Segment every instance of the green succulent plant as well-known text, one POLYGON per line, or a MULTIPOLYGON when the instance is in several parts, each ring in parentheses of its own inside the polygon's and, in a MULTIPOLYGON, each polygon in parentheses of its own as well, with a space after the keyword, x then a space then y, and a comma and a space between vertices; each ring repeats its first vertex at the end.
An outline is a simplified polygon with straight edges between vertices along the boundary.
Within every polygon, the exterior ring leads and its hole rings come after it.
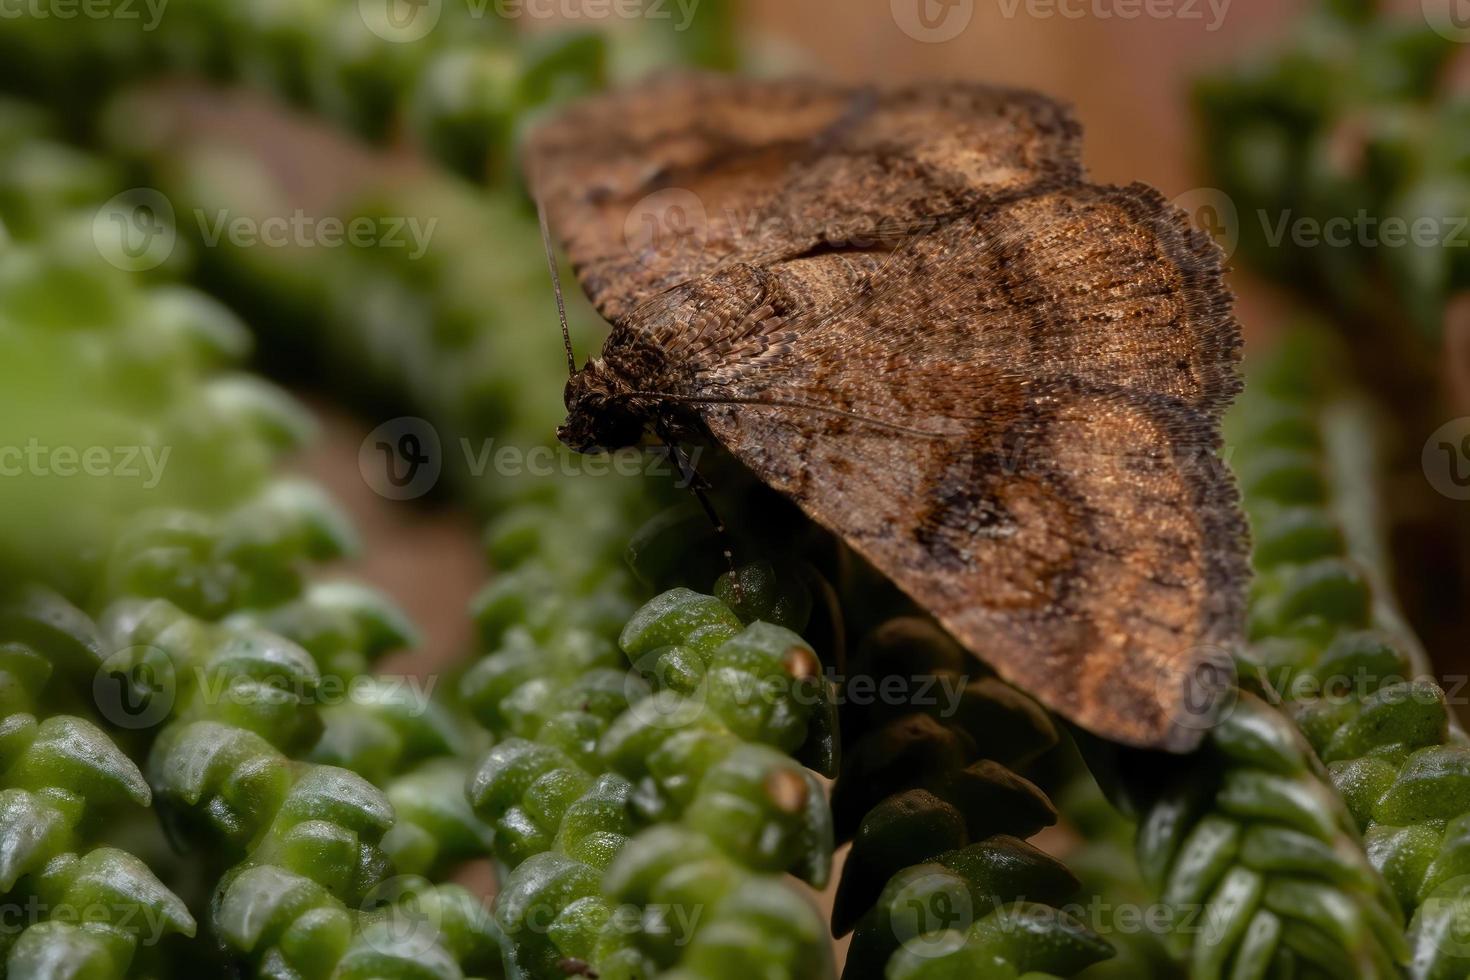
MULTIPOLYGON (((415 642, 412 625, 381 597, 313 570, 355 548, 352 530, 315 486, 274 474, 280 453, 304 444, 312 424, 288 397, 237 366, 250 347, 244 326, 214 300, 176 283, 198 257, 210 282, 262 324, 267 348, 333 360, 358 404, 420 411, 446 444, 545 448, 561 362, 550 332, 545 357, 529 356, 519 324, 544 319, 546 294, 531 215, 514 187, 514 143, 535 111, 650 61, 731 62, 727 5, 710 5, 681 44, 647 32, 613 43, 574 33, 523 45, 505 23, 448 6, 423 43, 409 44, 348 0, 253 4, 176 0, 156 33, 21 17, 0 20, 0 85, 37 94, 157 177, 179 204, 208 204, 212 173, 146 125, 113 132, 97 94, 164 71, 190 71, 268 91, 378 141, 406 131, 444 167, 490 190, 433 178, 372 190, 348 203, 358 215, 439 214, 447 220, 414 261, 368 248, 280 256, 179 246, 141 275, 100 263, 85 236, 101 202, 123 185, 123 167, 63 144, 41 110, 0 104, 0 436, 19 405, 78 371, 82 411, 55 407, 52 442, 96 431, 98 413, 132 441, 179 453, 148 494, 112 487, 104 508, 35 480, 5 486, 0 579, 48 581, 54 589, 17 590, 0 613, 0 888, 47 911, 5 943, 6 976, 165 975, 165 952, 197 931, 189 910, 148 867, 101 833, 110 815, 151 808, 206 872, 210 899, 191 955, 269 977, 820 977, 833 972, 827 926, 789 874, 819 887, 830 875, 834 844, 851 842, 830 930, 853 936, 846 978, 1168 976, 1167 949, 1190 977, 1466 977, 1470 958, 1454 931, 1465 911, 1466 744, 1390 596, 1372 495, 1376 464, 1344 434, 1369 432, 1355 397, 1313 369, 1337 356, 1310 336, 1256 368, 1232 440, 1256 539, 1256 579, 1238 700, 1183 766, 1139 760, 1137 868, 1098 872, 1127 827, 1090 789, 1062 808, 1083 833, 1112 840, 1111 851, 1077 852, 1082 881, 1030 839, 1059 819, 1046 791, 1071 736, 898 599, 877 601, 850 557, 813 556, 803 536, 709 588, 710 537, 647 480, 451 472, 448 485, 482 517, 495 574, 472 607, 482 653, 441 701, 372 671, 382 653, 415 642), (1068 912, 1074 896, 1101 886, 1161 897, 1172 927, 1134 944, 1068 912), (464 861, 491 854, 502 878, 493 908, 447 879, 464 861), (945 696, 854 704, 855 684, 919 678, 945 696), (106 904, 112 917, 71 922, 64 909, 106 904), (850 663, 834 627, 859 638, 850 663), (123 916, 162 924, 147 935, 123 916)), ((1311 18, 1296 49, 1202 85, 1208 148, 1228 195, 1247 212, 1290 205, 1321 221, 1369 200, 1376 212, 1445 218, 1460 199, 1459 104, 1432 94, 1449 47, 1429 31, 1380 23, 1372 3, 1335 2, 1311 18), (1365 117, 1367 137, 1348 167, 1336 153, 1346 122, 1365 117)), ((1414 319, 1434 325, 1462 270, 1447 250, 1264 249, 1244 226, 1246 255, 1354 309, 1383 278, 1414 319)))
POLYGON ((153 795, 137 766, 96 724, 80 716, 48 712, 48 689, 60 665, 78 663, 98 647, 98 634, 84 614, 54 592, 33 588, 0 606, 0 686, 5 696, 0 718, 0 888, 8 913, 0 943, 7 977, 75 976, 124 977, 168 934, 194 936, 197 924, 183 902, 163 886, 143 861, 117 848, 99 844, 108 819, 122 809, 150 807, 153 795))

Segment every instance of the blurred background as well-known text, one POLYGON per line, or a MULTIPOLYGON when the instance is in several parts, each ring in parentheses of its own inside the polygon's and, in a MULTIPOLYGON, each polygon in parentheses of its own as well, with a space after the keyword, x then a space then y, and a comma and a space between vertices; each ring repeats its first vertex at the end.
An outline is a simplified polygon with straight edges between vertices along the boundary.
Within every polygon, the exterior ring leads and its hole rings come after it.
MULTIPOLYGON (((495 570, 485 554, 516 554, 521 529, 492 521, 513 502, 538 501, 532 452, 548 445, 560 413, 563 364, 547 272, 515 150, 525 128, 566 100, 667 67, 825 76, 868 85, 953 77, 1036 88, 1077 107, 1095 180, 1156 184, 1227 249, 1250 352, 1301 325, 1325 342, 1292 348, 1296 369, 1367 393, 1349 437, 1384 475, 1366 511, 1382 544, 1377 566, 1406 617, 1442 678, 1470 671, 1470 341, 1470 3, 1450 0, 649 0, 0 0, 0 446, 16 448, 0 490, 0 558, 6 578, 40 577, 75 596, 162 594, 207 618, 295 593, 299 554, 342 566, 394 598, 425 633, 414 652, 392 654, 381 669, 436 677, 484 642, 484 626, 465 614, 495 570), (96 448, 97 480, 65 479, 86 466, 53 447, 96 448), (357 531, 312 496, 325 488, 357 531), (281 470, 307 478, 282 489, 273 479, 281 470)), ((1313 475, 1277 458, 1240 467, 1245 489, 1313 496, 1313 475)), ((594 350, 606 327, 571 289, 577 351, 594 350)))

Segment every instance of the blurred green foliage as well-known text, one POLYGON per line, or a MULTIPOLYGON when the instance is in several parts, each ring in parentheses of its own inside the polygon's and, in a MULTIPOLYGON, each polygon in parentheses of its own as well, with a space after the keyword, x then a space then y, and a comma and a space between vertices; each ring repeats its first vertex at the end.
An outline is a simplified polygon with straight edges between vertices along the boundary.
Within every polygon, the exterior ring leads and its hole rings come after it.
POLYGON ((1362 834, 1367 856, 1406 915, 1415 976, 1458 976, 1470 969, 1470 958, 1452 937, 1470 902, 1460 863, 1466 845, 1463 827, 1470 804, 1459 787, 1470 751, 1425 657, 1393 602, 1383 557, 1381 508, 1364 474, 1376 465, 1371 434, 1380 423, 1366 406, 1343 388, 1342 355, 1318 333, 1302 332, 1256 373, 1259 384, 1238 415, 1241 440, 1258 447, 1255 466, 1242 466, 1242 477, 1258 491, 1248 497, 1259 541, 1255 631, 1263 636, 1243 666, 1243 681, 1281 701, 1327 769, 1362 834))
POLYGON ((107 819, 125 807, 149 807, 152 791, 135 764, 96 724, 86 718, 49 711, 55 698, 48 689, 63 665, 79 665, 101 647, 96 629, 83 613, 54 592, 36 588, 14 597, 0 607, 0 689, 5 696, 0 712, 0 895, 9 912, 0 942, 8 976, 125 976, 165 935, 195 935, 196 922, 179 898, 168 891, 143 861, 114 847, 94 846, 103 837, 107 819))
MULTIPOLYGON (((1374 481, 1374 465, 1333 438, 1338 397, 1305 367, 1334 360, 1305 341, 1253 372, 1256 394, 1240 414, 1240 470, 1259 544, 1245 693, 1184 773, 1148 762, 1137 869, 1118 858, 1127 827, 1082 781, 1067 811, 1097 847, 1078 852, 1084 892, 1138 904, 1160 894, 1177 928, 1111 944, 1116 920, 1073 917, 1079 878, 1028 839, 1058 820, 1043 785, 1069 740, 1033 701, 1001 683, 828 538, 730 476, 741 555, 773 555, 713 584, 720 553, 702 514, 667 507, 672 488, 642 477, 480 476, 457 449, 548 445, 562 366, 534 221, 515 184, 514 146, 522 126, 555 102, 656 64, 735 65, 732 5, 704 0, 691 27, 521 37, 491 9, 442 4, 425 34, 349 0, 251 3, 175 0, 156 26, 20 17, 0 21, 0 83, 62 109, 63 135, 36 109, 0 103, 0 448, 37 446, 20 473, 0 475, 0 568, 6 581, 42 578, 66 595, 26 589, 0 616, 0 887, 59 909, 95 900, 149 913, 174 937, 162 945, 113 920, 78 927, 52 916, 7 939, 12 975, 160 975, 199 968, 286 977, 821 977, 833 973, 827 925, 787 873, 819 887, 830 875, 834 843, 851 841, 831 931, 853 934, 847 978, 1164 977, 1171 949, 1194 978, 1398 976, 1464 976, 1470 965, 1445 938, 1463 913, 1463 747, 1436 685, 1413 678, 1287 703, 1258 677, 1325 681, 1347 668, 1410 673, 1423 669, 1391 606, 1362 515, 1339 499, 1342 480, 1374 481), (371 673, 379 655, 414 642, 413 626, 380 596, 314 571, 355 548, 352 530, 317 489, 273 472, 311 433, 310 419, 276 389, 238 368, 252 347, 241 321, 218 302, 177 282, 191 275, 257 326, 268 367, 332 388, 375 413, 421 412, 438 431, 459 497, 490 520, 485 541, 497 574, 474 601, 481 655, 441 704, 371 673), (167 97, 133 91, 99 115, 105 94, 174 73, 246 85, 327 118, 372 142, 415 145, 451 173, 343 187, 338 219, 433 218, 423 254, 372 247, 262 249, 201 242, 185 220, 135 253, 111 245, 140 214, 135 197, 101 203, 142 173, 175 212, 271 216, 289 199, 288 180, 263 161, 195 146, 166 125, 167 97), (177 863, 108 846, 97 814, 151 806, 206 884, 191 891, 177 863), (930 678, 954 694, 952 704, 843 704, 843 681, 930 678), (502 883, 493 909, 445 878, 477 855, 494 855, 502 883), (146 476, 69 475, 90 448, 135 450, 146 476), (115 681, 131 714, 120 718, 85 687, 94 677, 115 681), (348 704, 319 705, 324 687, 355 681, 348 704), (76 151, 61 136, 101 140, 111 161, 76 151)), ((1428 220, 1447 233, 1467 211, 1462 104, 1437 92, 1450 47, 1437 33, 1344 0, 1314 12, 1285 51, 1201 84, 1207 153, 1252 261, 1357 313, 1396 303, 1429 332, 1468 271, 1451 248, 1302 245, 1293 222, 1428 220)), ((599 324, 573 309, 578 351, 592 348, 599 324)))
POLYGON ((0 149, 5 225, 19 232, 0 246, 0 329, 14 376, 0 445, 38 444, 59 469, 58 448, 92 446, 160 452, 157 479, 131 488, 126 472, 47 473, 34 466, 0 480, 6 514, 0 635, 5 651, 3 741, 5 902, 24 912, 22 929, 6 928, 4 974, 17 977, 154 975, 247 964, 276 977, 500 974, 500 935, 486 908, 464 889, 418 877, 484 853, 489 839, 463 797, 468 732, 451 710, 399 679, 366 676, 375 657, 414 641, 413 626, 379 594, 347 582, 309 582, 309 567, 354 550, 356 535, 319 487, 273 475, 278 459, 310 436, 311 420, 283 394, 253 375, 226 370, 249 351, 249 334, 223 306, 169 280, 188 268, 182 248, 141 269, 95 228, 114 212, 103 200, 122 175, 52 141, 39 114, 7 103, 0 149), (127 802, 154 808, 173 845, 193 851, 186 862, 162 861, 148 835, 97 818, 127 802), (42 577, 97 614, 95 621, 54 591, 19 582, 42 577), (149 854, 149 861, 107 845, 81 848, 114 837, 149 854), (208 925, 198 944, 184 948, 169 935, 195 935, 195 916, 208 925), (193 913, 154 874, 188 891, 193 913))
POLYGON ((1418 12, 1391 12, 1372 2, 1315 3, 1287 40, 1200 81, 1194 94, 1202 123, 1202 160, 1224 198, 1201 200, 1199 218, 1229 236, 1238 233, 1241 252, 1253 266, 1300 289, 1311 302, 1325 302, 1347 319, 1373 318, 1390 326, 1413 325, 1430 338, 1438 335, 1447 299, 1470 282, 1470 146, 1465 139, 1470 100, 1444 83, 1444 74, 1459 46, 1418 12))
MULTIPOLYGON (((40 138, 0 145, 0 218, 11 236, 0 252, 0 463, 0 551, 10 568, 31 568, 64 579, 87 574, 87 567, 105 559, 98 546, 116 536, 131 515, 174 507, 214 507, 241 500, 264 481, 275 458, 310 432, 310 422, 265 381, 233 370, 250 348, 249 334, 235 317, 209 297, 181 285, 145 281, 108 263, 94 242, 92 227, 101 192, 87 166, 69 169, 21 165, 19 157, 54 151, 65 159, 69 151, 40 138), (31 215, 48 196, 60 207, 51 220, 38 225, 31 215)), ((20 109, 3 109, 0 116, 19 116, 20 109)))

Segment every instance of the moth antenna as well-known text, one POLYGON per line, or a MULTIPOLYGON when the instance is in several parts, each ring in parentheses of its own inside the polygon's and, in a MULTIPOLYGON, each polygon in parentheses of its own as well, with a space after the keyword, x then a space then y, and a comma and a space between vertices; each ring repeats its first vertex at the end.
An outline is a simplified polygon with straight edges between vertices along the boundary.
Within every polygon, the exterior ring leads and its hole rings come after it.
POLYGON ((575 358, 571 342, 562 287, 547 217, 544 205, 538 199, 537 204, 538 216, 543 242, 553 286, 570 377, 576 374, 575 358))

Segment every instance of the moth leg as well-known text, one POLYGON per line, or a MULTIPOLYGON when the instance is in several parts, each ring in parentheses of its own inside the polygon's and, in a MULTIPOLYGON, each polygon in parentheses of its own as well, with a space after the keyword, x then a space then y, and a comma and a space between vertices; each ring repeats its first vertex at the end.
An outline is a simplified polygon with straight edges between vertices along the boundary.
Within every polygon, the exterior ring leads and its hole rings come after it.
POLYGON ((678 468, 685 484, 693 493, 712 524, 721 542, 723 552, 730 574, 736 603, 742 603, 744 598, 742 586, 737 572, 728 528, 720 517, 707 492, 711 486, 707 480, 700 475, 686 452, 676 441, 665 437, 664 442, 670 457, 678 468))

